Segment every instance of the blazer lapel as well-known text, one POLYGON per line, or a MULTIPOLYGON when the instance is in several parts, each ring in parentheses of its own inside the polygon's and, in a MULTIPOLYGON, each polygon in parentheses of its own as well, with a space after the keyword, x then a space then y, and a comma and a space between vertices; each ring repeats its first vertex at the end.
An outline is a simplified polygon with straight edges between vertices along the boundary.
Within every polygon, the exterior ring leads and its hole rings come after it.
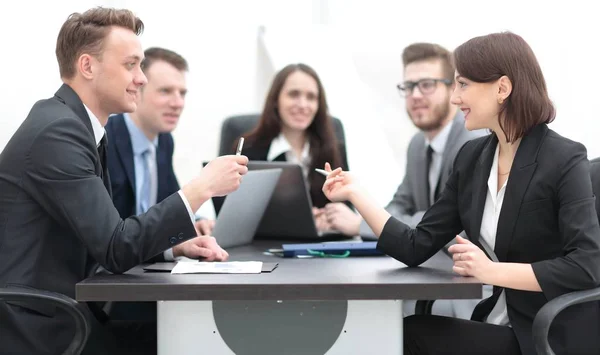
POLYGON ((273 161, 281 162, 285 162, 287 161, 286 157, 286 153, 283 153, 279 155, 272 160, 273 161))
POLYGON ((473 184, 472 211, 474 215, 471 224, 471 231, 469 234, 469 239, 481 248, 481 244, 479 242, 483 213, 487 196, 488 185, 487 183, 496 148, 498 141, 496 135, 491 135, 487 143, 484 147, 475 166, 473 184))
POLYGON ((135 196, 136 186, 134 168, 134 157, 130 135, 123 115, 118 115, 109 119, 114 120, 115 130, 115 137, 114 141, 119 158, 135 196))
MULTIPOLYGON (((89 138, 95 147, 96 145, 95 137, 90 118, 85 108, 83 103, 75 91, 71 87, 64 83, 55 94, 56 98, 70 108, 83 123, 86 127, 90 134, 89 138)), ((97 176, 102 178, 107 186, 106 179, 109 179, 106 169, 102 165, 98 149, 94 149, 96 159, 95 166, 95 173, 97 176)))
POLYGON ((427 174, 428 169, 427 164, 427 147, 424 140, 418 152, 418 156, 414 158, 418 159, 418 163, 413 165, 415 168, 415 178, 416 186, 421 186, 421 188, 416 188, 414 192, 414 196, 417 208, 417 210, 421 210, 426 209, 431 205, 429 195, 428 197, 429 178, 427 174))
POLYGON ((95 146, 95 138, 90 118, 88 115, 83 103, 77 94, 71 87, 64 83, 55 94, 55 95, 59 100, 67 105, 82 121, 87 128, 91 136, 90 137, 95 146))
POLYGON ((516 154, 512 165, 498 222, 498 226, 496 238, 495 252, 500 262, 506 261, 509 247, 513 237, 513 233, 519 213, 523 198, 537 166, 536 160, 538 151, 544 137, 548 130, 546 125, 538 125, 532 129, 530 133, 523 137, 516 154))
POLYGON ((167 154, 164 143, 164 140, 160 139, 162 135, 159 135, 158 145, 157 150, 156 158, 158 187, 157 196, 157 203, 163 200, 166 196, 166 190, 169 186, 168 185, 168 175, 170 171, 167 166, 168 159, 167 154))

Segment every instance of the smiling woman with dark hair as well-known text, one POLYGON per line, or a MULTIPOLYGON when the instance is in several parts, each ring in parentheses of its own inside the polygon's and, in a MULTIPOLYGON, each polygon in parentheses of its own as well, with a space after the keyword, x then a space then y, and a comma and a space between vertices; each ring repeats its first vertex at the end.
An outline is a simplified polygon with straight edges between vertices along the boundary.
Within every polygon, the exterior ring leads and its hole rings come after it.
POLYGON ((303 63, 287 65, 277 73, 268 92, 260 119, 256 128, 245 136, 244 154, 251 160, 276 161, 285 161, 301 164, 309 188, 318 229, 325 232, 330 228, 322 209, 329 201, 321 190, 324 180, 323 176, 315 172, 315 168, 323 166, 326 161, 347 169, 348 167, 344 143, 337 140, 333 126, 333 119, 329 114, 325 92, 322 83, 314 69, 303 63))
MULTIPOLYGON (((550 300, 568 292, 597 287, 600 283, 600 229, 595 208, 586 150, 583 145, 563 137, 548 128, 555 114, 541 69, 531 48, 521 37, 511 33, 497 33, 472 39, 455 49, 456 85, 451 101, 465 113, 465 125, 468 130, 489 128, 493 134, 466 143, 456 157, 451 175, 440 197, 425 214, 421 222, 413 229, 394 218, 372 201, 350 174, 338 168, 329 175, 323 187, 324 194, 333 201, 351 201, 379 238, 378 249, 409 266, 416 266, 427 260, 463 230, 472 239, 468 240, 456 236, 457 243, 448 249, 453 255, 455 272, 494 286, 494 294, 476 307, 470 320, 427 315, 406 317, 404 329, 405 354, 535 354, 532 336, 532 322, 539 309, 550 300)), ((584 336, 599 333, 600 308, 597 301, 571 307, 560 313, 550 330, 549 341, 556 354, 597 354, 600 346, 597 336, 584 336)))

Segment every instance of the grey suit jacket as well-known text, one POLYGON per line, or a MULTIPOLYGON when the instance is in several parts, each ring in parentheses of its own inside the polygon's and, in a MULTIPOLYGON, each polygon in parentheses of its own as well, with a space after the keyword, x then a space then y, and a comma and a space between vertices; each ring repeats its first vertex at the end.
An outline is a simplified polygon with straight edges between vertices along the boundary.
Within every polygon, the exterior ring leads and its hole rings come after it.
MULTIPOLYGON (((413 228, 419 223, 429 205, 427 196, 426 157, 425 135, 421 131, 414 135, 408 147, 405 177, 390 203, 386 206, 386 210, 393 216, 413 228)), ((452 125, 443 154, 440 181, 440 194, 443 189, 450 174, 452 164, 459 149, 468 141, 489 134, 485 130, 469 131, 464 127, 464 116, 459 109, 451 124, 452 125)), ((360 228, 360 236, 374 237, 374 233, 363 219, 360 228)))
MULTIPOLYGON (((180 196, 174 194, 151 208, 144 214, 122 220, 111 199, 108 170, 102 166, 94 137, 90 119, 80 98, 69 86, 63 85, 52 98, 37 102, 0 155, 0 287, 46 290, 75 298, 75 285, 95 273, 99 265, 114 273, 121 273, 165 250, 197 235, 186 207, 180 196)), ((6 302, 0 304, 0 353, 13 354, 61 354, 73 335, 72 323, 64 313, 42 303, 19 304, 6 302)))

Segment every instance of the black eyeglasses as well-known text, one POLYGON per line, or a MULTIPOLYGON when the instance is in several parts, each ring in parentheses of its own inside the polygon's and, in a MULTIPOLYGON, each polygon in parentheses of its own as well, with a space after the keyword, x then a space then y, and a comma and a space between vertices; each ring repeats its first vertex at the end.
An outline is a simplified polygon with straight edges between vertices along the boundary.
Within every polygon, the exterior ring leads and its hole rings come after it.
POLYGON ((436 90, 438 81, 447 85, 451 85, 452 81, 448 79, 437 79, 425 78, 415 82, 411 81, 407 81, 401 84, 398 84, 397 87, 399 91, 402 96, 411 96, 415 87, 418 87, 419 91, 424 95, 428 95, 433 93, 436 90))

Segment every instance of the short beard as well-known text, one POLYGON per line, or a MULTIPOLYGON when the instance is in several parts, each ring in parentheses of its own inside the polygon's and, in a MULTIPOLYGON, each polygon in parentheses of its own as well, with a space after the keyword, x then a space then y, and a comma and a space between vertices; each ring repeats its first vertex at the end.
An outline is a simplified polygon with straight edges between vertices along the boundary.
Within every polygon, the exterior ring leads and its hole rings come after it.
POLYGON ((430 122, 420 123, 415 123, 415 122, 410 115, 410 113, 407 109, 407 113, 416 127, 423 131, 428 132, 437 130, 441 128, 444 122, 448 116, 450 111, 449 102, 450 98, 448 97, 443 103, 438 105, 434 107, 432 112, 433 118, 430 122))

